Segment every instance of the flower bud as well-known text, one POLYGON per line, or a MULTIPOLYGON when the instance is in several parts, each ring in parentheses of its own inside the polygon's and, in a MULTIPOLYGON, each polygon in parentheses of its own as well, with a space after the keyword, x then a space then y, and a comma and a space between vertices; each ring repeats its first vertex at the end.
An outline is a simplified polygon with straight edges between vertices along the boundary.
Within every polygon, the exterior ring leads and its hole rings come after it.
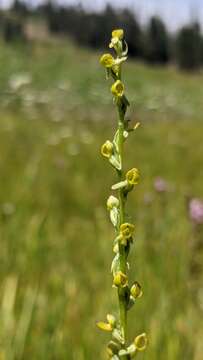
POLYGON ((138 282, 134 282, 134 283, 131 288, 130 291, 131 294, 134 299, 139 298, 143 295, 143 294, 140 284, 138 282))
POLYGON ((112 55, 107 53, 108 54, 103 54, 100 59, 100 61, 101 65, 102 65, 107 68, 111 68, 114 64, 114 59, 112 55))
POLYGON ((101 149, 101 153, 104 157, 109 158, 112 156, 113 152, 113 144, 108 140, 102 145, 101 149))
POLYGON ((138 169, 134 168, 133 168, 127 172, 126 175, 126 179, 128 183, 128 184, 133 185, 139 184, 138 183, 140 177, 138 169))
POLYGON ((122 40, 124 36, 124 32, 123 29, 116 29, 112 31, 112 38, 119 38, 117 39, 122 40))
POLYGON ((109 211, 113 209, 114 207, 118 208, 119 206, 119 200, 115 197, 112 195, 108 198, 107 203, 107 208, 109 211))
POLYGON ((118 55, 121 56, 123 52, 122 40, 124 36, 124 31, 121 29, 117 29, 112 31, 112 36, 111 43, 109 45, 110 48, 114 48, 118 55))
POLYGON ((142 351, 145 350, 146 346, 147 346, 148 340, 146 334, 147 333, 144 333, 140 335, 135 338, 134 343, 136 347, 136 348, 138 351, 142 351))
POLYGON ((119 80, 118 80, 112 85, 111 90, 112 94, 117 97, 122 97, 124 93, 124 87, 123 83, 119 80))
POLYGON ((126 239, 130 239, 133 235, 135 228, 136 227, 132 224, 128 223, 123 223, 120 227, 120 233, 121 237, 124 237, 126 239))
POLYGON ((120 271, 116 273, 114 277, 113 284, 118 287, 126 287, 128 284, 128 279, 127 275, 126 275, 122 272, 120 271))

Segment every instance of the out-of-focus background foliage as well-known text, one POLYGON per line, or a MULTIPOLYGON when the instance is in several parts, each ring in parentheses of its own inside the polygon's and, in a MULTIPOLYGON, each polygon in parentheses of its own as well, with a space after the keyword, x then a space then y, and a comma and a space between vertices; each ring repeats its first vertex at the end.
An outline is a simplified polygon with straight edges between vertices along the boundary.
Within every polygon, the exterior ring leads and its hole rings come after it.
POLYGON ((203 165, 203 84, 203 38, 200 25, 195 21, 170 33, 162 20, 155 15, 144 25, 139 24, 139 18, 129 9, 118 10, 109 6, 99 13, 88 12, 81 7, 60 7, 50 2, 34 8, 16 0, 12 8, 0 12, 0 258, 0 360, 24 359, 37 360, 85 360, 106 359, 105 346, 108 336, 101 334, 95 327, 96 320, 105 318, 107 312, 116 312, 117 306, 116 292, 111 288, 112 281, 110 272, 113 232, 105 208, 105 202, 110 193, 110 186, 115 180, 112 170, 100 155, 100 145, 111 136, 117 122, 109 88, 111 83, 105 82, 104 73, 98 61, 103 48, 107 49, 112 28, 121 26, 125 29, 131 56, 123 71, 127 94, 132 104, 129 116, 132 120, 141 122, 141 126, 126 144, 126 169, 135 166, 140 169, 142 176, 141 182, 130 198, 129 211, 137 227, 135 244, 130 260, 134 276, 131 280, 138 280, 143 286, 144 296, 131 311, 129 325, 131 338, 143 331, 147 332, 150 340, 148 349, 139 359, 154 360, 201 360, 203 351, 202 336, 203 289, 202 285, 203 233, 203 165))

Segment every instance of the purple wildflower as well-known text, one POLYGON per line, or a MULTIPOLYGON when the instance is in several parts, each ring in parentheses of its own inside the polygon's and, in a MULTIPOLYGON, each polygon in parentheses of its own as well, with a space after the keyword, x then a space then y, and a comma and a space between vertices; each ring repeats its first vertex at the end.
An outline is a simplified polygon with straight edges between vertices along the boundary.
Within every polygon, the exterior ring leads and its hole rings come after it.
POLYGON ((168 190, 168 184, 163 178, 159 177, 157 177, 154 181, 154 188, 157 192, 161 193, 163 192, 167 192, 168 190))
POLYGON ((203 201, 197 198, 194 198, 190 200, 189 205, 189 215, 191 220, 196 224, 203 224, 203 201))

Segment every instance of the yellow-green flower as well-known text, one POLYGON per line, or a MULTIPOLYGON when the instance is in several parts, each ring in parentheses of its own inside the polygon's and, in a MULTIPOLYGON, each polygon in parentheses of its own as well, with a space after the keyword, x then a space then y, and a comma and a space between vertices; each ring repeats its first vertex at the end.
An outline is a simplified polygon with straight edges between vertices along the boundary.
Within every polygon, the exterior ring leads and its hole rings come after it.
POLYGON ((118 287, 126 287, 128 284, 128 279, 127 275, 124 274, 124 273, 120 271, 118 272, 114 275, 113 284, 118 287))
POLYGON ((121 29, 116 29, 112 31, 112 36, 111 43, 109 45, 110 48, 114 48, 117 52, 121 53, 122 51, 122 44, 121 40, 123 39, 124 35, 124 31, 121 29))
POLYGON ((126 239, 128 239, 132 237, 135 230, 135 226, 133 224, 127 223, 123 223, 120 227, 120 235, 126 239))
POLYGON ((97 324, 96 324, 98 328, 104 331, 111 332, 113 330, 112 326, 108 323, 107 323, 100 321, 101 322, 97 322, 97 324))
POLYGON ((109 43, 109 48, 115 48, 115 51, 117 49, 118 51, 119 38, 115 37, 113 39, 112 37, 110 44, 109 43))
POLYGON ((112 156, 113 152, 113 146, 112 141, 111 143, 108 139, 102 146, 101 149, 101 153, 104 157, 109 158, 112 156))
POLYGON ((118 80, 112 85, 111 90, 112 94, 117 97, 122 97, 124 93, 124 87, 123 83, 119 80, 118 80))
POLYGON ((124 32, 123 29, 116 29, 112 31, 112 38, 119 38, 117 39, 122 40, 124 36, 124 32))
POLYGON ((108 331, 108 332, 112 331, 116 324, 116 319, 113 315, 109 314, 107 314, 107 321, 108 321, 107 323, 102 321, 97 322, 97 327, 104 331, 108 331))
POLYGON ((138 282, 134 282, 134 283, 131 288, 130 291, 130 292, 134 299, 139 298, 143 295, 143 294, 140 284, 138 282))
POLYGON ((130 170, 129 170, 126 175, 126 179, 128 183, 128 184, 133 185, 139 184, 138 183, 140 176, 138 169, 134 168, 130 170))
POLYGON ((100 61, 101 65, 102 65, 107 68, 111 68, 114 64, 115 61, 112 55, 108 53, 107 54, 103 54, 100 59, 100 61))
POLYGON ((146 346, 147 346, 148 340, 146 334, 147 333, 144 333, 140 335, 135 338, 134 343, 136 347, 136 348, 138 351, 142 351, 145 350, 146 346))

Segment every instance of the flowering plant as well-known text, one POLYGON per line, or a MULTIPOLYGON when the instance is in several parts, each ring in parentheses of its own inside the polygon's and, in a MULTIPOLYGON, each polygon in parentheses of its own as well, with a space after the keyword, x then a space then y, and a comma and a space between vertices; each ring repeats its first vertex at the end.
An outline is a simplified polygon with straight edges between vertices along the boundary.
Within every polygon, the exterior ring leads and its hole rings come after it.
POLYGON ((128 257, 133 240, 135 229, 135 225, 126 221, 126 204, 128 195, 139 182, 140 175, 138 169, 133 168, 125 172, 123 166, 123 157, 124 143, 132 131, 138 128, 138 122, 133 129, 129 127, 129 122, 125 118, 126 113, 129 103, 125 93, 125 88, 121 78, 121 72, 122 64, 127 60, 128 46, 124 39, 124 31, 119 29, 112 31, 112 38, 109 47, 115 51, 115 57, 108 53, 101 56, 100 62, 105 68, 108 79, 112 77, 113 81, 111 88, 111 92, 113 96, 113 101, 117 109, 118 117, 118 127, 112 141, 108 140, 101 146, 101 154, 106 158, 116 171, 118 178, 118 182, 112 186, 112 190, 117 194, 110 195, 107 201, 107 210, 109 211, 110 219, 115 229, 116 234, 113 244, 113 250, 115 254, 112 264, 111 269, 113 277, 113 287, 117 290, 119 306, 119 315, 118 319, 114 316, 108 313, 106 322, 101 321, 96 324, 100 329, 111 333, 112 338, 107 347, 109 359, 115 360, 124 359, 122 360, 133 359, 139 351, 143 351, 146 347, 147 343, 147 335, 143 333, 135 337, 134 341, 128 344, 127 335, 127 313, 130 309, 143 294, 140 284, 136 281, 130 285, 128 278, 128 269, 129 271, 128 257))

